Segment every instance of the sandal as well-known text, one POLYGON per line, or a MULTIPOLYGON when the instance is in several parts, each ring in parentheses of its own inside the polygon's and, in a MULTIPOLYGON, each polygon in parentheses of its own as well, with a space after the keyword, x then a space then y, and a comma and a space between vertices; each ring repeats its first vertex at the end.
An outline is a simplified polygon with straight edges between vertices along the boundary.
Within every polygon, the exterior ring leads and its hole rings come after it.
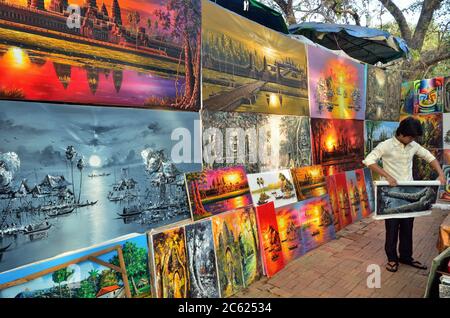
POLYGON ((397 272, 399 264, 398 262, 388 262, 386 265, 386 270, 390 272, 397 272))
POLYGON ((410 260, 412 261, 406 262, 400 261, 400 263, 411 266, 415 268, 421 269, 422 270, 426 270, 427 268, 428 267, 424 265, 418 261, 414 260, 410 260))

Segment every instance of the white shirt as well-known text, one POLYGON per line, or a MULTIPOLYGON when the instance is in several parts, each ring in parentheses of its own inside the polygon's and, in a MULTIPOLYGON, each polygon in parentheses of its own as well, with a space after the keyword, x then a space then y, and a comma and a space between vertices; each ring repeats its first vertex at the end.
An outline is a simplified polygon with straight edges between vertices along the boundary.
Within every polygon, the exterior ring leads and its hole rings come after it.
POLYGON ((367 156, 363 161, 364 165, 369 166, 376 163, 380 159, 382 159, 383 165, 383 169, 397 181, 413 181, 412 168, 414 155, 416 155, 423 159, 429 163, 436 159, 432 153, 414 141, 405 146, 398 140, 396 140, 395 136, 378 144, 367 156))

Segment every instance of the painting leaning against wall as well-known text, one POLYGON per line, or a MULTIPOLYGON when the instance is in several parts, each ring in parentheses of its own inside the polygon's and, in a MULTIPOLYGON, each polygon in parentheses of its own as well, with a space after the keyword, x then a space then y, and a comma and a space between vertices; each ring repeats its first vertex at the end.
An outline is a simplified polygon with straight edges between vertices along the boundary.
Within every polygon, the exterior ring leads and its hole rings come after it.
POLYGON ((185 110, 200 110, 201 15, 201 0, 191 0, 180 2, 173 0, 160 1, 150 0, 145 2, 134 0, 115 0, 95 1, 71 0, 70 5, 79 5, 81 13, 80 20, 81 27, 71 26, 69 22, 68 1, 44 1, 6 0, 0 2, 0 98, 52 102, 61 102, 81 104, 108 105, 185 110))
POLYGON ((176 142, 171 140, 171 134, 174 129, 182 127, 188 130, 194 139, 194 122, 198 117, 198 113, 103 107, 89 107, 70 105, 39 104, 13 101, 0 101, 0 220, 1 248, 10 245, 0 261, 0 271, 6 270, 54 256, 64 252, 94 245, 128 233, 142 233, 154 228, 189 218, 190 213, 184 182, 183 172, 199 170, 201 165, 193 160, 189 163, 175 163, 169 156, 176 142), (77 233, 77 240, 68 240, 72 233, 77 233))
POLYGON ((443 148, 446 149, 450 149, 450 113, 444 113, 443 116, 443 148))

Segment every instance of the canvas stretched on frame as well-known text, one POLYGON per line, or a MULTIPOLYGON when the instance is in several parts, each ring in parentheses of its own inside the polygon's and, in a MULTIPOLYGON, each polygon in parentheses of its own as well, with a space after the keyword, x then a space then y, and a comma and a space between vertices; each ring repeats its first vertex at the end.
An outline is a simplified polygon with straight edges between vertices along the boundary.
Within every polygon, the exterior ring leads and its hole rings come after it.
MULTIPOLYGON (((436 201, 440 184, 440 181, 399 181, 398 186, 390 188, 388 181, 374 181, 375 195, 375 213, 373 218, 379 220, 384 219, 417 217, 431 214, 431 210, 432 206, 436 201), (379 210, 383 208, 380 206, 381 200, 379 203, 379 193, 381 188, 387 188, 391 190, 403 187, 421 187, 425 189, 430 189, 425 192, 426 196, 424 200, 422 205, 417 207, 420 211, 414 211, 416 207, 412 207, 401 213, 392 213, 383 215, 379 210), (406 211, 411 210, 413 211, 406 211)), ((420 198, 410 198, 409 201, 405 200, 408 194, 415 193, 413 192, 400 192, 400 196, 404 195, 405 199, 403 200, 408 202, 415 203, 419 202, 420 198)), ((397 199, 402 200, 399 195, 397 195, 397 199)))

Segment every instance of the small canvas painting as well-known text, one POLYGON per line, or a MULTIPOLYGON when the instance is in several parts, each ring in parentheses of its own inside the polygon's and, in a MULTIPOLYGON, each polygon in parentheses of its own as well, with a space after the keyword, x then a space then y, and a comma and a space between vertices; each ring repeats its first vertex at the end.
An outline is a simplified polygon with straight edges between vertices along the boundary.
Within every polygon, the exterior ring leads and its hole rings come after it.
MULTIPOLYGON (((438 173, 433 169, 429 163, 422 159, 417 156, 413 157, 413 180, 436 180, 438 177, 438 173)), ((443 149, 428 149, 434 155, 438 162, 442 162, 443 153, 443 149)))
POLYGON ((357 189, 359 193, 360 199, 360 207, 361 213, 363 218, 369 216, 372 212, 370 207, 369 196, 366 185, 364 171, 363 169, 358 169, 354 171, 355 173, 357 184, 357 189))
POLYGON ((350 202, 350 206, 352 218, 352 222, 354 222, 361 219, 362 217, 361 198, 362 200, 361 194, 359 191, 357 178, 355 172, 356 171, 346 171, 347 190, 350 202))
MULTIPOLYGON (((413 117, 421 122, 423 130, 423 135, 416 141, 427 149, 433 148, 437 148, 439 149, 443 148, 443 113, 437 113, 435 114, 428 114, 414 115, 413 117)), ((405 115, 406 116, 401 116, 400 121, 409 116, 405 115)))
POLYGON ((236 167, 222 168, 214 170, 206 170, 199 172, 187 173, 185 176, 188 189, 188 194, 192 217, 194 221, 224 212, 250 205, 252 205, 252 198, 248 183, 245 169, 241 166, 236 167))
POLYGON ((418 80, 414 82, 414 103, 413 114, 421 114, 438 113, 443 111, 444 93, 443 91, 444 87, 444 77, 437 77, 435 78, 418 80))
POLYGON ((436 202, 440 185, 439 181, 408 181, 398 182, 398 186, 394 187, 390 187, 387 181, 375 181, 375 198, 376 206, 374 218, 377 219, 402 218, 415 217, 431 214, 432 205, 436 202))
POLYGON ((444 165, 443 168, 444 173, 446 180, 446 184, 440 186, 439 195, 439 200, 443 202, 450 202, 450 165, 444 165))
POLYGON ((325 178, 323 171, 321 166, 316 165, 314 166, 295 168, 291 170, 292 175, 294 180, 295 187, 297 192, 297 196, 300 201, 309 198, 323 195, 327 193, 325 178))
POLYGON ((411 81, 407 82, 403 82, 401 86, 401 105, 400 110, 401 114, 413 114, 414 108, 414 101, 415 97, 414 90, 414 81, 411 81))
POLYGON ((258 205, 262 205, 268 202, 274 202, 276 208, 285 205, 295 202, 297 202, 297 198, 290 170, 279 170, 281 171, 268 172, 256 174, 251 174, 247 175, 251 193, 252 193, 253 202, 258 205))
POLYGON ((348 225, 352 223, 352 214, 349 194, 347 190, 347 186, 346 173, 339 173, 332 176, 335 180, 336 189, 337 197, 339 208, 339 215, 340 227, 341 229, 348 225))
POLYGON ((373 212, 375 208, 374 193, 373 183, 372 174, 371 170, 367 167, 363 169, 365 182, 366 190, 369 202, 369 206, 371 211, 373 212))
POLYGON ((284 260, 286 264, 295 259, 303 255, 304 251, 301 232, 301 223, 299 211, 299 207, 303 202, 298 202, 285 206, 276 209, 276 214, 281 243, 283 255, 284 260))

